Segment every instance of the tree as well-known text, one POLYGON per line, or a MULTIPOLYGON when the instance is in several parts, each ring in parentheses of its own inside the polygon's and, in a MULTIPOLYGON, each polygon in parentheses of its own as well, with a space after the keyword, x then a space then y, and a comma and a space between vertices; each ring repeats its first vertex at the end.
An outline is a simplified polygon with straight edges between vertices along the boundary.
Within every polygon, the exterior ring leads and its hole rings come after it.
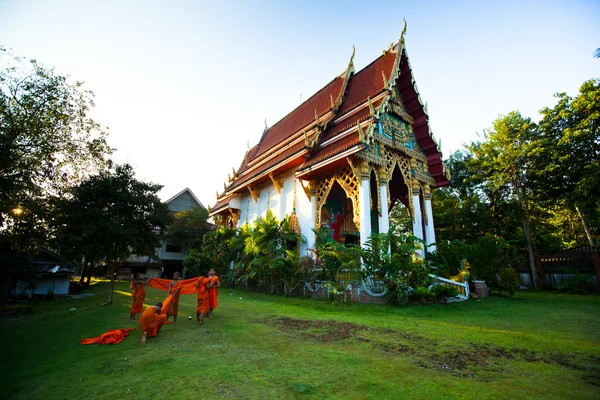
POLYGON ((45 240, 48 215, 48 199, 54 195, 60 195, 68 187, 80 181, 88 172, 104 168, 107 156, 111 151, 106 142, 106 131, 87 114, 94 105, 92 92, 84 89, 81 82, 70 83, 67 78, 33 60, 27 63, 0 47, 0 241, 2 245, 3 271, 15 265, 45 240), (25 223, 29 228, 24 230, 25 223))
POLYGON ((169 227, 167 231, 168 237, 190 249, 199 250, 202 248, 202 237, 210 230, 212 226, 208 221, 208 213, 205 208, 198 206, 177 213, 174 215, 172 224, 169 227))
POLYGON ((135 179, 133 168, 129 165, 116 165, 114 171, 108 170, 88 178, 71 190, 68 198, 58 200, 56 206, 56 217, 53 222, 56 229, 56 242, 63 253, 75 256, 83 254, 92 267, 98 262, 103 262, 106 267, 112 283, 107 302, 111 305, 114 288, 114 274, 116 270, 116 262, 124 260, 131 254, 156 258, 156 248, 160 246, 161 232, 170 222, 171 218, 167 206, 161 202, 157 195, 162 186, 156 184, 142 182, 135 179))
POLYGON ((600 79, 586 81, 580 88, 578 97, 573 98, 564 93, 555 94, 559 101, 554 107, 541 110, 543 117, 540 123, 541 143, 533 158, 538 173, 532 177, 540 188, 543 200, 554 204, 558 200, 564 201, 566 207, 578 215, 583 229, 590 245, 594 246, 594 235, 600 233, 600 216, 598 211, 600 207, 600 79))
POLYGON ((469 148, 473 156, 469 163, 480 174, 479 178, 484 179, 488 187, 495 192, 501 193, 503 198, 514 201, 526 240, 532 276, 535 290, 538 286, 532 237, 532 218, 531 214, 532 206, 532 184, 529 177, 532 164, 531 159, 532 155, 539 150, 539 143, 536 139, 537 132, 535 124, 528 118, 522 117, 520 113, 514 111, 497 119, 493 124, 493 130, 486 131, 486 141, 472 143, 469 148))

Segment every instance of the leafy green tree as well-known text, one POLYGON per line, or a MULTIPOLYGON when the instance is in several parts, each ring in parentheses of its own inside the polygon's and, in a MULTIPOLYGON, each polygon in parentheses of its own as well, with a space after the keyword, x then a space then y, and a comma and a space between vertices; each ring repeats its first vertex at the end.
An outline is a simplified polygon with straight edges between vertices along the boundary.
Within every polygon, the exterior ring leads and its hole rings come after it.
POLYGON ((63 193, 67 188, 80 181, 88 173, 105 167, 106 157, 111 151, 106 142, 106 131, 87 114, 94 105, 92 92, 84 89, 81 82, 70 83, 67 78, 33 60, 26 62, 0 47, 0 245, 2 249, 2 270, 11 269, 46 240, 49 214, 49 198, 63 193))
POLYGON ((543 116, 540 126, 541 137, 539 147, 533 158, 536 174, 532 176, 540 190, 542 200, 554 205, 558 202, 564 202, 564 206, 578 215, 589 244, 594 245, 594 237, 600 233, 600 79, 586 81, 580 88, 578 96, 573 98, 564 93, 557 93, 558 103, 552 108, 544 108, 541 112, 543 116))
POLYGON ((514 202, 526 240, 530 266, 535 289, 538 288, 537 276, 535 266, 535 258, 532 237, 532 184, 529 177, 532 165, 531 156, 539 150, 539 143, 536 139, 537 131, 536 126, 529 118, 525 118, 518 112, 512 112, 499 118, 493 123, 493 129, 485 132, 486 140, 482 142, 474 142, 468 147, 474 157, 468 162, 481 174, 477 177, 486 181, 486 185, 493 191, 500 194, 504 199, 514 202))
POLYGON ((173 217, 173 221, 167 230, 167 234, 172 241, 179 243, 190 249, 201 250, 203 236, 213 227, 208 221, 208 211, 202 207, 198 206, 176 213, 173 217))
POLYGON ((88 178, 69 192, 69 197, 58 201, 56 205, 56 217, 53 222, 56 230, 56 243, 63 252, 73 256, 84 255, 90 264, 102 263, 107 267, 109 276, 112 282, 107 302, 111 305, 114 288, 114 274, 116 270, 116 262, 124 260, 131 254, 156 258, 156 248, 160 246, 161 234, 156 233, 157 227, 160 232, 172 221, 167 206, 161 202, 157 194, 162 186, 156 184, 139 181, 135 178, 133 168, 129 165, 116 165, 114 171, 108 170, 88 178))

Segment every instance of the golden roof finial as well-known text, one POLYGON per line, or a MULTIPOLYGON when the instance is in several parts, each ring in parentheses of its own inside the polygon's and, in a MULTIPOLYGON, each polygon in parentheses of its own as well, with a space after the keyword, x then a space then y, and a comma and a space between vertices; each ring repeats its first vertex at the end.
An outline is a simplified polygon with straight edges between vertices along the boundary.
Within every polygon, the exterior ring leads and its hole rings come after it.
POLYGON ((375 110, 371 101, 370 96, 368 98, 368 104, 370 112, 371 117, 372 116, 375 116, 375 110))
MULTIPOLYGON (((406 33, 407 27, 407 23, 405 19, 403 18, 404 23, 404 27, 401 33, 398 43, 399 43, 399 48, 404 42, 404 36, 406 33)), ((400 50, 400 49, 401 48, 397 49, 400 50)))

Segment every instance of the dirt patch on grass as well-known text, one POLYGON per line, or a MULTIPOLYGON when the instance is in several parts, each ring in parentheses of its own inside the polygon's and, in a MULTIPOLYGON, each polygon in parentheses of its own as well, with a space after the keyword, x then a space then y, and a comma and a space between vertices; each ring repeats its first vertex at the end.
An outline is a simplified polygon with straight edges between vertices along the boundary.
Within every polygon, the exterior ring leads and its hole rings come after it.
POLYGON ((303 320, 287 318, 279 318, 268 322, 275 325, 282 331, 296 333, 301 336, 309 339, 324 342, 330 342, 348 339, 355 337, 357 332, 366 328, 357 324, 332 321, 319 321, 303 320))
POLYGON ((374 350, 383 352, 391 356, 404 357, 412 363, 420 367, 445 372, 457 377, 472 378, 484 376, 503 375, 506 360, 511 360, 532 363, 543 363, 556 365, 585 373, 582 378, 585 383, 595 386, 600 386, 600 358, 593 356, 585 356, 581 354, 568 354, 555 352, 547 353, 538 353, 530 350, 519 348, 510 349, 490 344, 468 343, 457 345, 456 349, 442 350, 436 341, 422 336, 385 328, 374 328, 347 322, 279 318, 261 321, 275 326, 281 331, 293 334, 305 339, 326 343, 351 339, 358 343, 365 343, 371 346, 374 350))

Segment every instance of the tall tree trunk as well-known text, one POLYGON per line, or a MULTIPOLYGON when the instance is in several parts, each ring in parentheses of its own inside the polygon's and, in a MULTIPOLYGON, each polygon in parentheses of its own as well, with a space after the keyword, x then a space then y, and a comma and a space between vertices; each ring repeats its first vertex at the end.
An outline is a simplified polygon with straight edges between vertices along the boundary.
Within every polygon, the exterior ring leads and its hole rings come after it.
POLYGON ((538 280, 536 267, 535 262, 535 256, 532 243, 529 221, 523 218, 522 223, 523 227, 526 237, 529 256, 530 266, 534 288, 537 291, 539 286, 538 284, 538 280))
POLYGON ((114 264, 110 264, 112 265, 109 268, 111 283, 108 297, 107 301, 107 304, 112 304, 113 300, 113 296, 115 284, 115 276, 116 269, 114 264))
POLYGON ((590 246, 594 247, 594 243, 591 234, 583 216, 580 211, 580 210, 578 206, 575 206, 575 208, 579 217, 580 218, 585 232, 588 240, 590 244, 590 246))
MULTIPOLYGON (((529 256, 531 275, 532 273, 532 280, 535 290, 539 290, 537 271, 535 263, 535 255, 534 253, 531 235, 531 220, 529 211, 529 207, 527 189, 524 183, 519 184, 520 202, 522 207, 523 217, 521 221, 526 238, 529 256)), ((519 182, 516 179, 515 182, 519 182)))

